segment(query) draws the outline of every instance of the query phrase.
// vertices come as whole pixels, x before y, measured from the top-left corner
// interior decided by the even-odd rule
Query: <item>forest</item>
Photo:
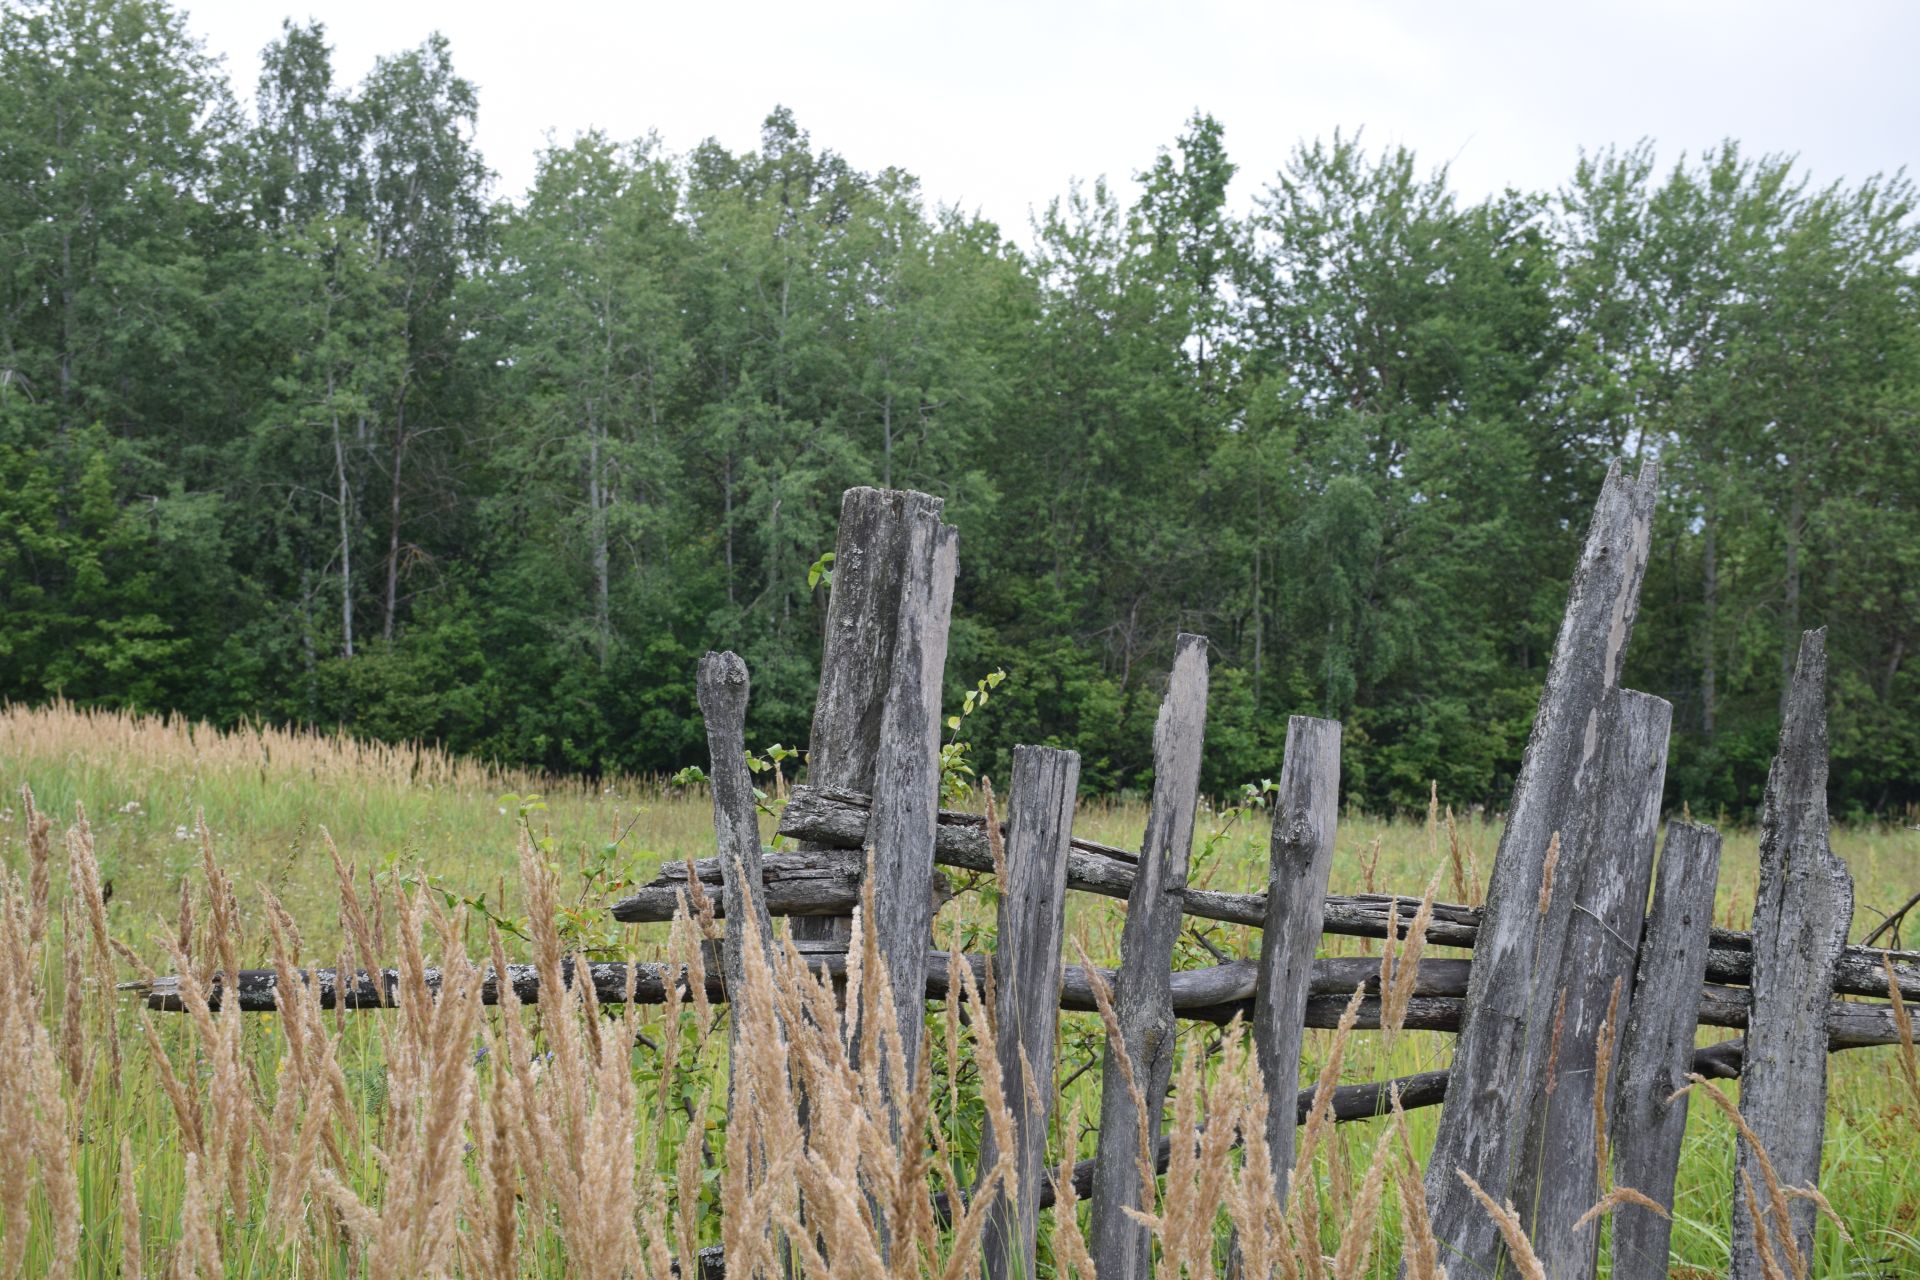
[[[960,731],[996,775],[1016,740],[1079,749],[1087,792],[1137,791],[1150,776],[1152,723],[1177,630],[1212,639],[1206,789],[1226,795],[1277,770],[1289,713],[1342,719],[1347,802],[1370,811],[1506,803],[1589,510],[1610,460],[1658,464],[1662,499],[1627,683],[1675,703],[1668,803],[1744,815],[1757,804],[1800,631],[1830,627],[1832,799],[1837,815],[1910,813],[1920,794],[1920,219],[1903,174],[1826,183],[1791,156],[1749,154],[1735,141],[1679,158],[1632,140],[1571,157],[1560,188],[1465,200],[1441,167],[1353,132],[1301,143],[1244,210],[1229,199],[1231,139],[1200,109],[1117,180],[1070,181],[1020,229],[932,201],[903,170],[860,171],[776,105],[751,151],[581,133],[542,152],[531,190],[500,193],[473,137],[482,102],[441,38],[381,59],[358,85],[336,81],[323,26],[286,24],[245,94],[161,0],[44,0],[0,12],[0,700],[173,711],[212,722],[315,725],[581,775],[669,771],[705,759],[694,666],[707,648],[735,648],[753,669],[752,742],[806,742],[841,491],[858,484],[940,494],[962,538],[948,681],[952,708],[989,673],[1006,673]]]

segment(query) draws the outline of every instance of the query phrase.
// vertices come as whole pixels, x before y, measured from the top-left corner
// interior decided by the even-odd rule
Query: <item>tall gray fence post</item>
[[[900,628],[902,589],[914,516],[939,517],[942,500],[919,492],[858,487],[847,490],[843,497],[823,641],[820,680],[808,748],[807,773],[810,784],[825,789],[873,794],[881,737],[881,726]],[[791,935],[801,951],[845,951],[850,937],[850,919],[843,915],[796,916]]]
[[[1721,843],[1714,829],[1676,821],[1669,823],[1639,957],[1633,1003],[1622,1034],[1613,1106],[1613,1170],[1616,1186],[1632,1187],[1663,1206],[1672,1206],[1687,1112],[1687,1097],[1669,1099],[1685,1085],[1695,1044],[1699,993],[1704,978]],[[1668,1280],[1671,1219],[1628,1204],[1616,1212],[1612,1235],[1612,1277],[1616,1280]]]
[[[1208,688],[1207,638],[1199,635],[1179,635],[1168,689],[1157,720],[1154,738],[1154,790],[1122,935],[1122,961],[1113,995],[1121,1044],[1108,1043],[1103,1061],[1100,1129],[1093,1184],[1090,1251],[1100,1280],[1145,1280],[1150,1274],[1150,1231],[1125,1213],[1142,1207],[1143,1189],[1139,1165],[1143,1129],[1151,1162],[1172,1067],[1174,1028],[1170,965],[1179,930],[1195,820]],[[1125,1050],[1145,1109],[1136,1106],[1118,1054]]]
[[[736,999],[744,986],[746,939],[754,935],[771,961],[772,933],[762,887],[762,853],[752,781],[746,762],[745,719],[750,693],[749,671],[743,660],[732,652],[709,653],[699,663],[696,688],[708,739],[710,759],[709,781],[713,799],[717,859],[720,865],[725,929],[723,967],[729,999]],[[737,1021],[730,1050],[737,1048]]]
[[[1853,911],[1853,885],[1845,863],[1831,851],[1828,836],[1825,630],[1805,632],[1786,701],[1777,754],[1770,769],[1763,800],[1760,877],[1754,914],[1752,999],[1741,1080],[1741,1110],[1784,1185],[1809,1186],[1818,1184],[1826,1109],[1829,995]],[[1738,1152],[1732,1221],[1732,1280],[1758,1280],[1764,1273],[1741,1178],[1751,1178],[1764,1211],[1768,1197],[1756,1153],[1742,1140]],[[1811,1261],[1816,1209],[1810,1201],[1790,1200],[1791,1235],[1802,1257]]]
[[[1035,1273],[1036,1234],[1053,1079],[1061,981],[1067,862],[1081,764],[1077,752],[1019,745],[1014,751],[1006,843],[1006,884],[1001,886],[993,967],[997,1006],[996,1053],[1015,1122],[1017,1199],[1000,1195],[987,1223],[984,1250],[989,1280],[1031,1280]],[[990,1128],[983,1136],[980,1166],[989,1169],[999,1156]]]
[[[1584,815],[1585,865],[1571,868],[1558,890],[1568,896],[1559,950],[1542,968],[1547,981],[1532,1003],[1534,1025],[1547,1027],[1546,1063],[1540,1078],[1513,1082],[1516,1106],[1530,1106],[1532,1122],[1525,1140],[1521,1167],[1509,1191],[1548,1274],[1562,1280],[1593,1276],[1597,1265],[1599,1226],[1574,1227],[1602,1195],[1598,1153],[1604,1136],[1596,1128],[1595,1100],[1599,1040],[1611,1014],[1611,1038],[1615,1045],[1636,998],[1633,983],[1655,854],[1672,709],[1663,699],[1623,688],[1610,701],[1595,779]]]
[[[1289,721],[1284,759],[1273,816],[1268,887],[1252,1025],[1253,1040],[1270,1099],[1266,1129],[1276,1197],[1284,1206],[1294,1156],[1297,1121],[1292,1104],[1297,1092],[1305,1016],[1333,856],[1339,799],[1341,725],[1335,721],[1294,715]]]
[[[716,837],[716,861],[720,864],[724,934],[721,963],[726,995],[730,1003],[727,1109],[730,1122],[736,1106],[735,1082],[740,1079],[741,1027],[737,1004],[745,988],[746,956],[751,937],[769,963],[773,957],[771,924],[765,901],[757,806],[746,757],[745,720],[750,698],[750,675],[744,660],[732,652],[708,652],[698,664],[696,686],[709,746],[709,785],[712,794]],[[751,1154],[743,1151],[739,1158],[752,1160]]]
[[[941,789],[939,729],[941,696],[957,556],[958,532],[929,510],[907,513],[904,562],[899,579],[897,630],[883,702],[878,756],[874,762],[874,796],[868,843],[874,880],[872,928],[890,983],[904,1055],[905,1079],[887,1082],[896,1121],[903,1110],[897,1102],[912,1087],[924,1022],[924,995],[931,930],[935,837]]]
[[[1555,874],[1577,885],[1588,853],[1573,821],[1598,770],[1602,723],[1620,677],[1648,555],[1656,492],[1654,464],[1644,464],[1636,480],[1628,481],[1616,463],[1608,474],[1595,507],[1500,843],[1476,940],[1467,1003],[1453,1058],[1447,1096],[1425,1180],[1432,1224],[1449,1272],[1492,1276],[1510,1263],[1497,1228],[1458,1176],[1465,1170],[1497,1200],[1506,1199],[1532,1110],[1515,1105],[1515,1085],[1540,1079],[1551,1030],[1533,1016],[1544,971],[1541,967],[1570,911],[1563,889],[1557,907],[1540,908],[1550,849],[1559,839]]]

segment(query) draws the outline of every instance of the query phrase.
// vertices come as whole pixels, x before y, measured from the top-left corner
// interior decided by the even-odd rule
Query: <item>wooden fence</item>
[[[1655,862],[1671,706],[1619,685],[1649,550],[1655,493],[1652,465],[1631,480],[1614,467],[1595,507],[1482,907],[1434,904],[1427,940],[1472,951],[1472,960],[1430,959],[1420,966],[1404,1026],[1457,1034],[1451,1068],[1337,1091],[1337,1119],[1381,1115],[1393,1086],[1406,1108],[1444,1103],[1426,1189],[1443,1261],[1455,1275],[1500,1274],[1513,1266],[1500,1235],[1457,1174],[1466,1171],[1496,1200],[1511,1201],[1555,1280],[1595,1275],[1599,1233],[1572,1228],[1601,1195],[1598,1152],[1609,1151],[1615,1182],[1671,1203],[1687,1101],[1669,1100],[1690,1073],[1742,1079],[1742,1112],[1786,1183],[1818,1181],[1829,1051],[1898,1041],[1892,1006],[1856,997],[1920,996],[1920,954],[1847,946],[1852,882],[1827,843],[1824,632],[1804,635],[1762,810],[1761,874],[1751,934],[1711,926],[1720,837],[1711,828],[1672,820]],[[1338,818],[1340,725],[1303,716],[1290,720],[1273,816],[1267,891],[1241,895],[1187,886],[1207,705],[1207,640],[1181,634],[1153,739],[1154,783],[1146,829],[1137,852],[1072,835],[1079,757],[1067,750],[1015,748],[995,954],[955,956],[930,948],[932,914],[951,889],[936,867],[995,870],[984,818],[940,809],[939,709],[958,540],[935,497],[861,487],[844,499],[806,783],[795,788],[778,822],[792,849],[762,850],[743,741],[749,673],[736,655],[708,654],[697,681],[710,744],[717,857],[668,869],[611,910],[622,921],[669,920],[693,875],[719,891],[725,962],[707,978],[709,1000],[739,989],[747,929],[771,940],[770,915],[794,916],[792,935],[817,969],[843,971],[850,916],[872,856],[874,925],[892,990],[943,998],[960,963],[995,981],[1001,1078],[1051,1080],[1059,1010],[1091,1010],[1104,980],[1141,1090],[1142,1117],[1107,1046],[1097,1155],[1074,1171],[1080,1195],[1091,1195],[1091,1248],[1101,1280],[1146,1280],[1151,1238],[1139,1220],[1138,1134],[1147,1132],[1163,1168],[1175,1135],[1161,1136],[1176,1020],[1246,1021],[1272,1093],[1267,1139],[1278,1196],[1284,1197],[1306,1095],[1295,1096],[1304,1027],[1333,1027],[1356,985],[1370,983],[1359,1026],[1381,1025],[1377,960],[1314,958],[1322,933],[1404,938],[1417,908],[1412,897],[1326,894]],[[1037,1213],[1054,1199],[1043,1156],[1051,1089],[1015,1090],[1017,1200],[996,1206],[986,1255],[993,1280],[1033,1273]],[[1126,899],[1119,969],[1094,973],[1062,961],[1067,891]],[[1261,927],[1259,959],[1175,972],[1172,957],[1183,915]],[[1611,1275],[1621,1280],[1667,1276],[1669,1223],[1631,1205],[1616,1214]],[[608,963],[568,967],[567,981],[590,980],[602,1001],[661,1000],[686,976],[676,966]],[[308,974],[324,1004],[373,1009],[392,1003],[396,973]],[[1733,1277],[1762,1275],[1744,1199],[1734,1190]],[[1604,1037],[1613,1038],[1608,1134],[1597,1133],[1592,1084]],[[242,1008],[275,1008],[272,971],[239,974]],[[488,976],[486,1000],[504,980],[527,1002],[540,996],[531,965]],[[905,999],[898,1007],[911,1080],[922,1011]],[[1795,1199],[1790,1220],[1801,1254],[1810,1258],[1814,1205]],[[1744,1037],[1696,1051],[1699,1025],[1742,1028]],[[179,1007],[165,979],[147,997],[155,1008]]]

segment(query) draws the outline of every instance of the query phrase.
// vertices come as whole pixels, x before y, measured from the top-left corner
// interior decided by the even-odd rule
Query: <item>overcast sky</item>
[[[1029,215],[1078,177],[1128,180],[1174,139],[1195,108],[1217,116],[1239,168],[1235,202],[1244,207],[1300,140],[1363,128],[1369,144],[1405,143],[1427,163],[1450,163],[1455,188],[1473,198],[1508,187],[1552,189],[1571,171],[1580,149],[1655,138],[1664,163],[1732,135],[1752,151],[1793,152],[1820,182],[1920,166],[1920,9],[1915,0],[1658,0],[1601,4],[1205,2],[885,4],[875,0],[828,0],[827,4],[634,0],[619,4],[314,0],[186,0],[190,26],[225,63],[236,90],[250,97],[261,50],[286,16],[322,19],[334,46],[337,81],[357,83],[378,55],[412,46],[437,29],[451,40],[456,68],[480,87],[479,142],[505,196],[524,191],[549,132],[563,142],[590,126],[627,139],[655,130],[676,153],[711,135],[735,150],[751,148],[767,110],[785,103],[815,140],[867,170],[895,164],[918,175],[929,198],[983,212],[1025,242]]]

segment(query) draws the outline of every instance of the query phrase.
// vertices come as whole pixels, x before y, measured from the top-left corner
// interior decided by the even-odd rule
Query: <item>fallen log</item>
[[[1258,966],[1251,959],[1173,973],[1174,1007],[1201,1020],[1225,1023],[1253,1000]],[[664,963],[568,962],[562,968],[569,987],[584,969],[600,1003],[665,1003],[670,983],[689,995],[686,966]],[[396,969],[383,969],[377,976],[358,969],[343,983],[335,969],[300,970],[302,979],[324,1008],[338,1008],[343,995],[347,1010],[388,1008],[397,1005],[400,976]],[[1353,957],[1316,960],[1311,993],[1344,1002],[1356,985],[1378,990],[1378,961]],[[271,1013],[279,1010],[278,974],[272,969],[240,970],[237,987],[242,1012]],[[1416,995],[1455,998],[1466,990],[1467,961],[1440,959],[1423,964]],[[1062,966],[1059,1008],[1072,1012],[1097,1012],[1092,981],[1083,965]],[[154,980],[125,983],[122,989],[144,997],[150,1009],[177,1013],[185,1009],[177,976],[164,976]],[[507,981],[521,1004],[535,1004],[540,1000],[540,979],[533,964],[509,964]],[[950,955],[934,950],[928,954],[927,999],[945,999],[951,986]],[[844,976],[846,957],[838,953],[808,953],[805,958],[812,972]],[[709,1000],[722,1003],[728,998],[723,973],[711,969],[703,976]],[[482,1003],[499,1004],[501,990],[490,965],[483,972]],[[971,952],[964,957],[984,990],[989,956]],[[427,968],[423,977],[430,991],[439,992],[444,977],[440,969]],[[208,992],[209,1007],[219,1009],[223,993],[217,977]],[[1116,971],[1100,969],[1104,981],[1111,987]]]
[[[871,802],[864,795],[796,786],[780,821],[780,834],[832,848],[768,851],[764,900],[773,915],[844,915],[857,906],[863,861],[859,851]],[[1883,961],[1891,963],[1904,998],[1920,1000],[1920,951],[1887,950],[1859,945],[1846,947],[1835,967],[1833,994],[1884,997],[1888,989]],[[1403,937],[1418,907],[1418,895],[1355,894],[1327,896],[1322,933],[1384,939],[1390,926]],[[1134,854],[1076,836],[1069,851],[1068,888],[1124,900],[1133,886]],[[942,865],[991,874],[983,816],[941,809],[935,842],[935,859]],[[670,864],[651,882],[611,908],[615,919],[631,923],[671,920],[687,878],[686,864]],[[1265,917],[1266,895],[1188,888],[1184,896],[1184,914],[1259,928]],[[1751,934],[1716,927],[1710,931],[1706,978],[1710,982],[1745,986],[1752,977]],[[1473,948],[1481,914],[1476,907],[1436,902],[1427,936],[1430,944]],[[712,858],[693,863],[702,884],[713,889],[721,884],[720,868]]]
[[[1221,1024],[1251,1017],[1258,962],[1241,960],[1171,974],[1174,1008],[1181,1019]],[[685,967],[669,963],[567,962],[562,971],[570,988],[584,969],[599,1003],[666,1003],[669,983],[689,994]],[[1467,960],[1438,958],[1423,960],[1405,1022],[1407,1029],[1453,1032],[1460,1026],[1469,969]],[[1378,962],[1366,957],[1315,960],[1303,1025],[1320,1029],[1334,1029],[1355,986],[1378,993]],[[334,969],[299,971],[324,1008],[335,1008],[343,995],[348,1010],[396,1006],[400,978],[397,970],[355,971],[343,985]],[[1828,1008],[1829,1047],[1833,1050],[1900,1043],[1890,1004],[1832,1001]],[[1697,1022],[1704,1026],[1745,1029],[1750,998],[1748,990],[1709,983],[1702,988]],[[241,970],[237,978],[241,1012],[279,1011],[278,977],[274,970]],[[1059,1003],[1063,1012],[1097,1012],[1092,982],[1084,966],[1063,966]],[[177,976],[125,983],[122,989],[143,997],[151,1010],[177,1012],[185,1009]],[[533,965],[509,964],[508,981],[520,1004],[536,1004],[541,997],[539,976]],[[950,991],[950,955],[932,950],[928,955],[925,998],[944,999]],[[811,971],[843,977],[847,958],[841,953],[810,953],[805,957]],[[1362,1000],[1357,1028],[1372,1031],[1380,1026],[1380,1003],[1376,993]],[[716,967],[704,974],[708,1000],[719,1003],[728,999],[724,977]],[[482,973],[482,1003],[498,1004],[500,987],[490,965]],[[973,969],[976,983],[984,987],[989,956],[970,952],[963,957]],[[442,972],[430,967],[423,976],[430,991],[439,992]],[[217,978],[207,993],[209,1006],[218,1009],[223,995]],[[1102,968],[1099,974],[1111,986],[1116,971]]]

